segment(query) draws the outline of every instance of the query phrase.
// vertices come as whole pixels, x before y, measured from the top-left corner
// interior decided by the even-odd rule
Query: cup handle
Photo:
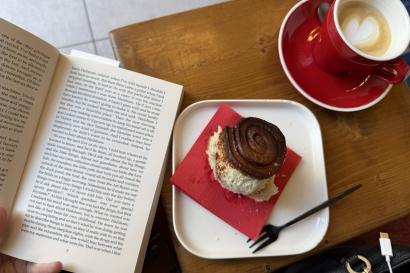
[[[401,82],[409,75],[410,69],[409,65],[401,58],[396,59],[386,63],[384,63],[377,67],[376,69],[373,73],[373,75],[389,83],[390,84],[397,84]]]
[[[331,4],[336,0],[309,0],[307,1],[311,4],[310,11],[311,12],[313,13],[311,14],[317,14],[318,12],[318,10],[321,4],[326,3]]]

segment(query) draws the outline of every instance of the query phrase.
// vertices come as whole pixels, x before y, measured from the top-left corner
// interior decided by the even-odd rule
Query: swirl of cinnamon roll
[[[274,175],[282,165],[285,159],[286,149],[286,142],[284,136],[278,127],[261,119],[253,117],[242,118],[235,128],[224,127],[224,142],[225,152],[230,163],[245,174],[258,179],[263,179],[268,178]]]

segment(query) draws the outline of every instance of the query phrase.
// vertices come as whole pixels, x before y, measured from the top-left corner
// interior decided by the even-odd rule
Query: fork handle
[[[324,208],[328,207],[334,203],[342,199],[348,195],[352,193],[361,187],[362,187],[362,184],[358,184],[354,186],[334,197],[330,199],[315,207],[301,215],[281,226],[280,227],[281,229],[292,225],[314,214]]]

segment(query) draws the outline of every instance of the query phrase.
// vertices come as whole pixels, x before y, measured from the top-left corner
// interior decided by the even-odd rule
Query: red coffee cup
[[[361,73],[372,74],[391,84],[397,84],[404,80],[409,73],[410,69],[406,62],[400,57],[406,50],[410,41],[410,19],[406,9],[400,0],[370,0],[366,1],[360,0],[354,0],[364,2],[371,5],[379,11],[383,15],[387,22],[390,30],[391,41],[390,46],[385,53],[379,56],[372,55],[360,50],[356,47],[348,40],[343,32],[339,22],[339,12],[342,6],[353,0],[309,0],[312,5],[313,10],[317,11],[320,5],[325,2],[330,3],[331,5],[322,23],[320,32],[313,49],[313,54],[315,62],[328,73],[336,74],[351,73]]]

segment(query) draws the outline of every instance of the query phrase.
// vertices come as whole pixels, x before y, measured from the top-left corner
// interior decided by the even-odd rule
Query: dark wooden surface
[[[174,249],[167,222],[166,217],[161,201],[158,205],[154,221],[152,228],[143,266],[142,273],[181,273],[177,259]]]
[[[293,0],[239,0],[129,26],[112,31],[110,35],[116,55],[125,68],[182,84],[185,92],[182,109],[196,101],[210,99],[288,99],[297,101],[307,106],[318,118],[323,134],[329,195],[334,195],[353,183],[361,182],[364,186],[359,194],[355,194],[331,208],[329,229],[324,239],[316,249],[304,255],[251,259],[227,260],[208,260],[195,257],[183,248],[172,233],[173,240],[182,271],[188,273],[225,272],[250,272],[257,273],[268,272],[366,232],[410,213],[410,93],[403,84],[396,86],[384,100],[370,109],[353,113],[339,113],[326,110],[309,102],[294,89],[286,77],[280,65],[277,48],[278,30],[287,11],[297,2]],[[172,204],[171,187],[169,183],[170,172],[168,167],[168,174],[165,180],[161,198],[172,230]]]

